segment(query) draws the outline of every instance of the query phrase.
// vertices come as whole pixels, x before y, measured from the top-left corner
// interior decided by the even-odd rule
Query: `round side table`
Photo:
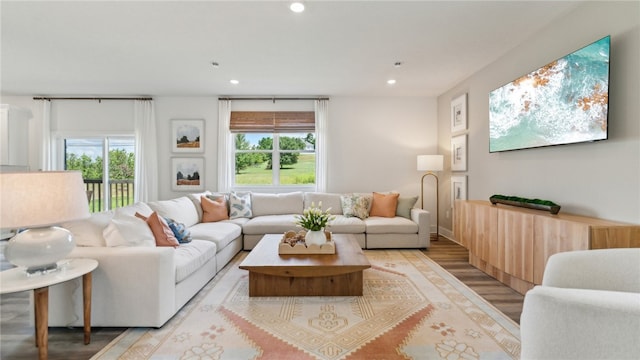
[[[65,259],[58,263],[59,269],[49,273],[32,275],[28,276],[24,268],[13,268],[0,272],[0,294],[34,290],[34,299],[36,334],[36,345],[39,349],[39,360],[48,359],[48,288],[53,285],[74,279],[83,276],[84,343],[89,345],[91,326],[91,293],[92,279],[91,272],[99,266],[97,260],[77,258],[79,259]]]

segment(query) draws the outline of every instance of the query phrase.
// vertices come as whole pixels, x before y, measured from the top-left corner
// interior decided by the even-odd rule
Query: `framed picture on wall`
[[[172,151],[176,153],[200,153],[204,151],[204,120],[197,119],[195,120],[172,120]]]
[[[451,132],[453,133],[467,129],[467,95],[466,93],[454,98],[451,102]]]
[[[194,190],[199,191],[204,189],[204,158],[200,157],[183,157],[179,158],[172,158],[172,190],[177,191],[192,191]]]
[[[467,134],[456,136],[451,138],[451,171],[467,171]]]
[[[460,176],[451,176],[451,202],[453,208],[456,200],[467,200],[467,175],[462,175]]]

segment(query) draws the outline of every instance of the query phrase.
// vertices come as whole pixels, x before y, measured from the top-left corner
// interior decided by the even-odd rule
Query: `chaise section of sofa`
[[[78,245],[68,257],[73,258],[92,258],[98,260],[99,266],[93,273],[92,326],[119,327],[160,327],[173,316],[242,249],[242,229],[240,225],[230,222],[202,223],[195,196],[185,196],[176,199],[147,203],[139,203],[110,212],[93,214],[89,219],[63,224],[73,233]],[[128,246],[107,246],[108,240],[104,238],[105,229],[119,219],[130,219],[136,212],[146,216],[155,211],[160,215],[183,225],[191,232],[191,241],[175,247],[140,245],[131,239],[137,235],[123,232],[131,242]],[[82,326],[82,287],[79,279],[51,287],[49,298],[49,326]]]

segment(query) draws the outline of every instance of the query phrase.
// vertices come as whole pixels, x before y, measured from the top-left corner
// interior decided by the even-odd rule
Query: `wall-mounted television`
[[[489,101],[490,152],[497,152],[583,142],[588,142],[607,139],[610,38],[607,36],[544,66],[490,92]]]

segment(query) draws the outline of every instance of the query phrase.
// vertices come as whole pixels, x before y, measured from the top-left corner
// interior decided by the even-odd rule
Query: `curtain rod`
[[[150,97],[33,97],[33,100],[49,100],[47,101],[56,100],[91,100],[95,101],[110,100],[139,100],[148,101],[154,99]]]
[[[307,97],[309,98],[301,97],[219,97],[218,100],[231,100],[235,101],[240,100],[270,100],[274,102],[277,100],[331,100],[327,97]]]

